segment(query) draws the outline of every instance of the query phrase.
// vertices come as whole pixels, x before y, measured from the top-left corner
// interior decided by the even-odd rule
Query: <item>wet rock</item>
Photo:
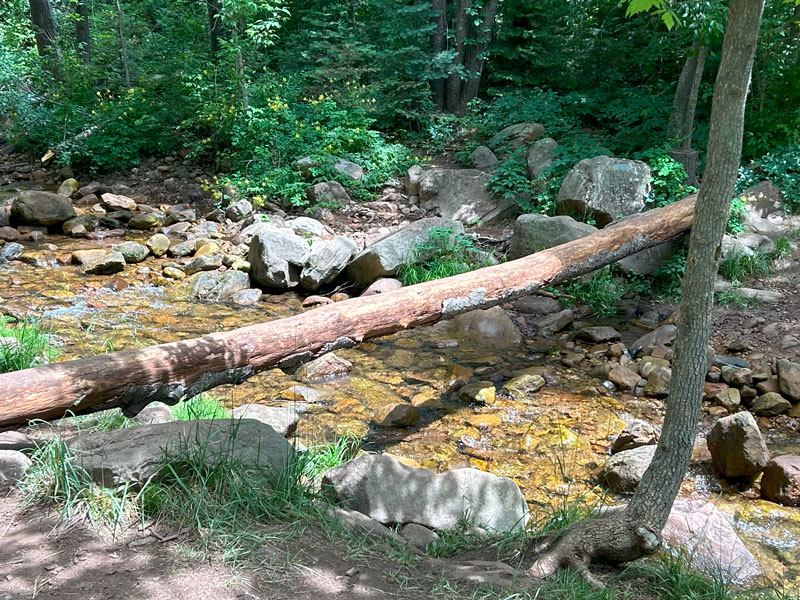
[[[351,200],[344,187],[338,181],[327,181],[314,184],[306,189],[306,197],[313,203],[325,203],[334,206],[346,206]]]
[[[293,436],[296,431],[300,416],[296,408],[290,405],[284,406],[269,406],[261,404],[253,403],[240,406],[231,411],[231,417],[236,420],[243,419],[253,419],[270,426],[276,432],[286,438]]]
[[[231,303],[241,306],[251,306],[257,304],[260,300],[263,294],[262,290],[255,288],[250,288],[248,289],[240,290],[231,295]]]
[[[136,242],[130,241],[125,242],[112,246],[113,250],[122,254],[126,263],[128,264],[137,263],[144,261],[150,253],[150,249],[146,246]]]
[[[198,240],[192,239],[171,246],[168,250],[168,255],[177,258],[189,256],[193,254]]]
[[[89,262],[84,262],[84,258],[80,259],[80,264],[86,264],[85,272],[88,274],[96,274],[105,275],[112,274],[123,271],[126,263],[124,257],[120,252],[100,250],[99,252],[92,255],[85,255]],[[76,254],[83,252],[95,252],[90,250],[84,251],[74,252],[72,256],[74,261]]]
[[[635,388],[640,379],[639,374],[632,370],[622,365],[615,365],[610,371],[607,378],[618,387],[625,390],[631,390]]]
[[[792,408],[792,404],[778,393],[767,393],[756,398],[753,402],[751,409],[752,413],[758,416],[770,417],[785,413]]]
[[[352,363],[339,357],[333,353],[329,352],[301,366],[296,373],[296,377],[301,381],[305,382],[332,378],[345,375],[352,370]]]
[[[800,402],[800,364],[795,363],[785,359],[779,359],[776,364],[777,368],[777,379],[780,392],[794,402]]]
[[[785,455],[774,458],[768,462],[764,469],[761,481],[761,490],[763,497],[775,502],[788,506],[800,506],[800,456],[790,455]]]
[[[482,381],[466,385],[458,389],[457,396],[462,402],[492,405],[496,399],[496,390],[494,384],[490,381]]]
[[[644,446],[654,445],[658,442],[660,435],[653,425],[645,421],[637,419],[628,424],[617,437],[612,445],[611,450],[612,454],[614,454]]]
[[[736,357],[719,355],[715,355],[713,358],[713,365],[721,369],[726,366],[729,366],[737,368],[749,368],[750,366],[749,362],[744,359]]]
[[[479,170],[489,170],[496,166],[500,163],[495,154],[488,147],[480,145],[469,155],[469,162],[472,167]]]
[[[533,374],[524,374],[513,378],[504,384],[501,390],[502,394],[513,398],[517,400],[523,400],[535,393],[545,386],[545,381],[542,376]]]
[[[670,346],[673,342],[677,332],[677,327],[674,325],[664,325],[644,335],[638,339],[630,346],[632,355],[650,356],[656,348]]]
[[[218,302],[229,300],[235,292],[251,287],[248,274],[234,270],[230,270],[223,272],[213,271],[196,273],[173,288],[171,292],[176,298],[184,300],[196,300]]]
[[[413,427],[419,420],[419,412],[418,408],[410,404],[402,403],[394,403],[385,406],[377,411],[374,419],[377,424],[382,427]]]
[[[184,266],[184,272],[188,275],[192,275],[199,272],[206,271],[215,271],[222,267],[222,257],[218,255],[201,255],[193,258],[189,263]]]
[[[339,236],[331,240],[315,242],[312,246],[310,254],[300,276],[300,284],[307,290],[314,291],[331,282],[344,270],[357,249],[356,243],[345,237]]]
[[[213,420],[181,421],[133,427],[107,432],[83,432],[67,441],[67,445],[78,463],[87,471],[94,481],[112,488],[130,481],[140,485],[159,474],[166,458],[189,452],[200,457],[209,465],[228,458],[244,464],[268,468],[278,472],[283,471],[294,452],[290,444],[270,426],[251,419],[234,420],[217,419]]]
[[[575,336],[578,339],[588,341],[597,344],[605,342],[616,341],[621,339],[621,335],[615,328],[608,326],[589,326],[578,331]]]
[[[356,510],[383,523],[415,523],[436,529],[453,529],[466,514],[475,525],[497,532],[524,528],[529,516],[524,498],[514,481],[470,468],[452,470],[439,474],[427,469],[410,467],[391,457],[384,455],[363,455],[327,472],[323,479],[323,489],[340,501],[345,508]]]
[[[19,193],[14,199],[11,205],[10,218],[11,225],[31,225],[48,227],[60,225],[76,216],[75,210],[68,199],[57,194],[41,191],[27,190]]]
[[[78,190],[80,188],[80,184],[73,178],[68,178],[61,183],[57,190],[57,194],[63,196],[67,198],[71,198]]]
[[[670,384],[672,373],[672,369],[660,366],[653,369],[649,374],[647,378],[647,382],[644,388],[643,393],[648,396],[658,398],[663,398],[668,396],[670,389]]]
[[[153,402],[140,411],[132,420],[141,425],[151,425],[172,422],[176,420],[174,415],[169,406],[161,402]]]
[[[515,345],[521,342],[521,335],[517,327],[502,308],[496,306],[486,310],[475,310],[456,316],[452,321],[453,326],[457,331],[490,344],[499,345]]]
[[[133,215],[128,222],[128,226],[133,229],[140,230],[146,230],[154,228],[160,225],[161,221],[158,213],[152,212],[142,213]]]
[[[36,440],[27,434],[17,431],[7,431],[5,432],[0,432],[0,450],[25,450],[34,449],[36,446]]]
[[[714,397],[715,404],[724,407],[727,411],[732,413],[737,411],[741,404],[741,396],[739,390],[735,388],[727,388],[718,392]]]
[[[0,227],[0,241],[11,242],[17,241],[21,238],[21,234],[15,229],[9,226]]]
[[[480,222],[486,224],[498,219],[507,214],[515,205],[514,200],[493,198],[488,189],[488,173],[475,169],[449,169],[435,168],[425,171],[419,182],[420,206],[431,214],[436,214],[445,219],[457,220],[465,224]]]
[[[371,284],[362,292],[361,296],[369,296],[394,291],[403,287],[403,284],[398,279],[386,278],[380,277]]]
[[[178,280],[182,280],[186,278],[186,273],[182,270],[178,268],[173,266],[168,265],[163,268],[163,275],[168,278]]]
[[[558,143],[552,138],[547,137],[537,140],[529,150],[526,157],[526,169],[529,179],[533,180],[539,177],[542,172],[552,166],[556,148]]]
[[[510,259],[516,259],[539,251],[548,248],[563,244],[589,235],[597,231],[597,228],[564,215],[555,217],[533,213],[522,215],[515,220],[508,255]]]
[[[323,237],[327,232],[326,227],[318,220],[308,217],[303,217],[301,216],[287,222],[287,226],[296,234],[304,238],[313,237]]]
[[[32,464],[31,460],[24,454],[18,450],[7,450],[0,450],[0,491],[4,491],[18,482],[25,474]]]
[[[537,140],[545,134],[545,130],[544,126],[538,123],[519,123],[506,127],[492,137],[488,144],[491,148],[514,147],[528,145]]]
[[[301,402],[318,403],[323,401],[328,397],[328,393],[322,390],[318,390],[307,386],[299,385],[294,385],[282,391],[281,396],[283,398],[289,400]]]
[[[103,208],[108,211],[136,211],[136,202],[132,199],[124,195],[120,195],[112,193],[105,193],[101,195],[101,201],[100,203]]]
[[[427,240],[431,229],[438,228],[449,229],[455,234],[464,234],[464,227],[459,221],[434,217],[419,220],[406,226],[401,229],[382,238],[368,246],[361,252],[356,255],[348,267],[348,274],[361,285],[367,285],[379,278],[394,275],[400,266],[411,260],[413,254],[416,247]]]
[[[621,451],[609,457],[605,462],[601,478],[608,489],[616,493],[632,493],[638,485],[651,462],[656,449],[656,445],[646,445],[627,450]]]
[[[9,242],[0,248],[0,263],[18,259],[22,255],[24,248],[21,244],[14,242]]]
[[[250,274],[254,281],[261,285],[286,289],[297,286],[300,282],[300,274],[309,254],[309,246],[305,240],[288,229],[271,228],[257,232],[251,240],[248,255],[248,261],[250,265]]]
[[[404,179],[404,185],[406,193],[410,196],[419,196],[419,182],[425,172],[422,167],[418,165],[413,165],[408,169]]]
[[[234,222],[242,221],[248,217],[253,213],[253,206],[247,199],[242,199],[233,203],[227,207],[225,214],[227,218]]]
[[[73,237],[85,237],[86,233],[90,231],[94,231],[96,224],[96,217],[90,214],[83,214],[67,221],[62,224],[62,230],[64,234]]]
[[[571,309],[566,309],[546,316],[536,321],[536,324],[539,330],[540,335],[547,337],[564,330],[572,324],[574,320],[574,316]]]
[[[514,302],[514,310],[523,314],[538,315],[548,315],[557,312],[561,309],[561,305],[556,299],[537,295],[530,295],[521,298]]]
[[[410,543],[417,548],[424,549],[430,544],[434,543],[440,539],[440,536],[434,531],[421,525],[414,523],[409,523],[404,525],[401,531],[401,535]]]
[[[764,467],[769,459],[769,454],[764,440],[753,416],[748,412],[741,412],[719,419],[706,437],[707,445],[712,457],[713,466],[720,475],[729,479],[743,479],[755,477]]]
[[[649,166],[644,162],[600,156],[595,158],[581,160],[570,170],[560,188],[557,199],[557,214],[566,214],[595,219],[599,227],[604,227],[612,221],[621,217],[641,212],[645,207],[644,201],[651,189],[651,175]]]
[[[155,257],[161,257],[166,254],[170,247],[170,240],[165,234],[155,234],[146,241],[146,246]]]

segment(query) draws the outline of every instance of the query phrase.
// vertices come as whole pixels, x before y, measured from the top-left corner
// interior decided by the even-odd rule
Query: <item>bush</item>
[[[768,180],[781,189],[787,212],[800,212],[800,143],[778,148],[754,161],[753,168],[745,169],[740,169],[737,191],[741,192],[764,180]]]
[[[616,303],[626,291],[626,287],[614,279],[610,268],[606,267],[591,274],[572,282],[564,286],[565,292],[573,297],[572,304],[581,304],[590,306],[597,316],[610,316],[616,314]]]

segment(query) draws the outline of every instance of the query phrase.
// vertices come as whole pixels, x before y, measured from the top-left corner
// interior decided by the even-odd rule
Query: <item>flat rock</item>
[[[769,460],[769,453],[764,439],[753,416],[748,412],[740,412],[733,415],[719,419],[706,437],[707,445],[712,457],[712,463],[717,472],[723,477],[731,479],[742,479],[753,478],[761,472]]]
[[[287,438],[293,436],[296,431],[300,416],[296,408],[290,405],[284,406],[269,406],[261,404],[253,403],[241,406],[236,408],[231,411],[231,417],[235,419],[253,419],[268,425],[278,433]]]
[[[576,339],[584,340],[596,344],[620,340],[622,336],[617,330],[609,326],[590,326],[579,330],[575,335]]]
[[[574,316],[571,309],[565,309],[563,310],[546,316],[536,321],[537,326],[541,335],[547,337],[564,330],[572,324],[574,320]]]
[[[413,546],[424,549],[429,545],[439,540],[440,536],[434,531],[416,523],[408,523],[401,528],[401,535],[409,541]]]
[[[502,394],[518,400],[522,400],[527,398],[541,389],[546,383],[544,379],[541,375],[531,374],[522,374],[507,381],[503,386],[501,390]]]
[[[792,407],[791,403],[778,393],[771,392],[762,395],[756,398],[753,402],[751,408],[752,413],[757,416],[771,417],[788,412]]]
[[[525,296],[515,301],[513,305],[514,310],[523,314],[536,315],[547,315],[552,314],[561,310],[561,304],[554,298],[536,295]]]
[[[108,211],[132,211],[136,210],[136,202],[132,199],[124,195],[109,193],[105,193],[101,195],[101,201],[100,203],[103,208]]]
[[[414,523],[437,529],[453,529],[467,514],[474,525],[498,532],[524,528],[528,518],[527,504],[519,488],[512,480],[470,468],[447,471],[440,474],[427,469],[410,467],[391,457],[383,455],[363,455],[327,472],[323,479],[323,487],[339,500],[345,508],[356,510],[382,523],[403,524]]]
[[[36,440],[28,435],[18,431],[7,431],[5,432],[0,432],[0,450],[26,450],[36,448]]]

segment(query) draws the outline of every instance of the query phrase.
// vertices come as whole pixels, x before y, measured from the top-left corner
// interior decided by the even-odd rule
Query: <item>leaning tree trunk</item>
[[[75,10],[78,17],[75,22],[75,37],[78,53],[84,65],[90,65],[92,60],[91,53],[91,49],[90,28],[88,7],[85,0],[79,0],[76,5]]]
[[[431,45],[434,57],[437,57],[446,50],[447,32],[447,0],[432,0],[432,6],[435,22],[435,28],[433,31],[431,39]],[[444,111],[446,107],[446,78],[439,78],[431,80],[431,89],[435,105],[439,111]]]
[[[473,309],[496,305],[594,270],[679,235],[691,227],[694,202],[693,195],[680,202],[633,217],[581,239],[516,260],[445,279],[425,283],[376,296],[362,297],[328,305],[295,316],[190,340],[96,356],[0,375],[0,429],[32,419],[53,419],[71,411],[75,413],[91,412],[119,406],[128,414],[134,414],[152,401],[159,400],[170,404],[225,383],[237,383],[258,372],[276,366],[290,368],[323,353],[367,339],[426,324]]]
[[[725,225],[730,209],[741,153],[745,108],[764,0],[731,0],[720,65],[714,90],[706,172],[699,192],[682,290],[671,387],[661,437],[650,465],[627,507],[604,518],[579,522],[557,538],[544,540],[534,549],[539,555],[530,569],[530,574],[539,577],[550,575],[560,566],[572,566],[592,581],[596,581],[588,571],[588,564],[595,560],[623,563],[655,551],[660,546],[660,537],[689,464],[701,408],[702,387],[707,367],[706,354],[713,301],[713,287]]]
[[[38,53],[55,76],[60,77],[60,53],[56,43],[57,37],[57,31],[51,5],[49,0],[29,0],[30,14]]]
[[[705,47],[700,40],[695,40],[682,70],[676,90],[673,109],[668,126],[667,137],[675,145],[670,151],[671,157],[682,164],[686,170],[688,183],[693,186],[698,187],[697,175],[698,159],[698,152],[691,148],[691,142],[700,83],[703,75],[705,62]]]

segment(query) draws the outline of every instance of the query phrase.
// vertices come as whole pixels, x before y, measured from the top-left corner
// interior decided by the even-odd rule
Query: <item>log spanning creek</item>
[[[534,520],[547,518],[553,507],[580,500],[587,503],[620,503],[624,497],[605,493],[597,478],[617,434],[634,419],[643,419],[659,427],[663,419],[663,402],[625,392],[608,392],[587,367],[570,367],[564,358],[576,349],[569,337],[543,338],[471,336],[448,321],[373,340],[335,353],[353,364],[345,376],[318,381],[297,381],[294,373],[274,369],[260,374],[237,386],[223,386],[206,392],[230,408],[249,403],[280,405],[294,403],[302,412],[296,435],[299,444],[311,445],[349,434],[359,439],[365,450],[388,453],[410,464],[440,470],[470,466],[514,479],[528,500]],[[21,259],[0,265],[0,304],[3,313],[38,319],[60,347],[58,361],[185,339],[301,313],[303,298],[296,294],[265,295],[255,306],[190,301],[180,291],[180,284],[160,277],[162,265],[172,259],[151,259],[114,275],[87,276],[81,267],[66,264],[72,251],[110,246],[121,239],[91,240],[47,236],[48,246],[27,244]],[[729,520],[772,581],[800,586],[800,511],[759,499],[752,490],[739,490],[720,481],[713,473],[704,437],[713,420],[704,412],[692,463],[680,493],[682,497],[711,501]],[[549,385],[518,400],[498,394],[492,404],[468,403],[459,398],[458,385],[482,381],[493,382],[499,391],[504,382],[525,370],[539,367]],[[419,409],[419,418],[405,426],[383,426],[375,421],[386,406],[398,403],[412,404]],[[800,441],[776,431],[766,433],[771,452],[800,454]],[[645,330],[612,322],[628,345]],[[125,239],[143,241],[143,234],[130,234]]]

